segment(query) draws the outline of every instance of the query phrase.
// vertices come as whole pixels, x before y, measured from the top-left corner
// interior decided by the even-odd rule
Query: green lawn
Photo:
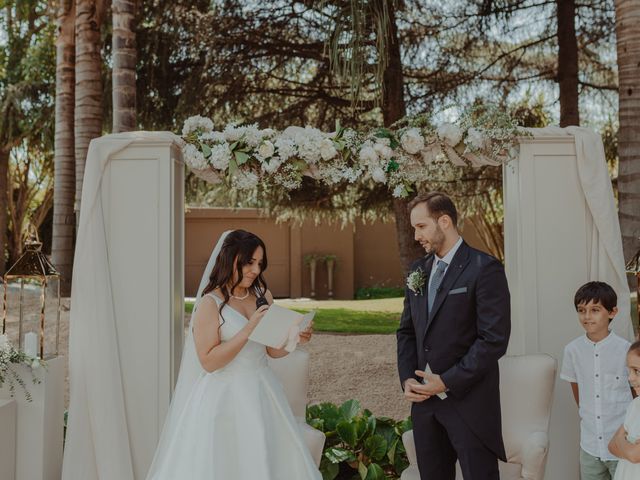
[[[388,334],[395,333],[399,323],[400,313],[362,311],[358,311],[344,308],[340,309],[332,308],[326,309],[318,309],[314,319],[314,330],[317,332],[327,332],[357,334]],[[298,312],[305,313],[310,309],[293,308]]]
[[[403,298],[392,298],[390,299],[362,300],[275,300],[278,305],[304,313],[313,310],[317,310],[315,318],[315,330],[319,332],[328,332],[358,334],[389,334],[394,333],[398,325],[403,303]],[[632,297],[631,302],[632,319],[637,330],[638,326],[636,300]],[[185,313],[192,314],[193,306],[193,301],[185,301]]]

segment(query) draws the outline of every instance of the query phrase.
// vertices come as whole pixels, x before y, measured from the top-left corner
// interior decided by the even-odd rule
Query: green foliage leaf
[[[250,158],[250,156],[246,153],[242,151],[236,150],[234,153],[235,158],[238,164],[238,165],[242,165],[246,163]]]
[[[364,443],[364,454],[373,460],[378,461],[382,460],[387,452],[388,443],[386,439],[380,435],[374,435],[367,438]]]
[[[355,455],[349,450],[343,448],[337,447],[332,447],[325,450],[324,455],[329,461],[336,464],[343,462],[352,462],[356,460]]]
[[[379,464],[375,463],[371,463],[368,468],[367,474],[364,480],[385,480],[385,475],[383,470]]]
[[[238,169],[238,164],[237,164],[235,159],[233,158],[232,158],[229,163],[229,165],[228,169],[229,175],[234,175],[235,173]]]
[[[320,468],[321,473],[324,480],[334,480],[338,476],[339,472],[339,463],[334,463],[330,461],[325,457],[322,457]]]
[[[345,420],[338,423],[336,430],[340,438],[347,444],[352,447],[356,446],[358,439],[356,429],[354,424],[349,421]]]
[[[352,399],[343,403],[340,407],[340,413],[344,419],[349,420],[353,419],[361,410],[361,405],[359,401]]]
[[[206,144],[205,143],[201,143],[200,146],[203,154],[205,158],[207,158],[211,157],[212,153],[212,151],[210,147]]]
[[[359,462],[358,465],[358,472],[360,476],[361,479],[365,479],[367,475],[368,469],[367,467],[363,462]]]

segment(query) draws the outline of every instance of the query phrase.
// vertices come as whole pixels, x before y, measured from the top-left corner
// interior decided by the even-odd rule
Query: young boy
[[[572,341],[565,347],[564,356],[560,377],[564,380],[570,382],[581,420],[580,459],[581,480],[610,480],[614,477],[618,459],[609,452],[608,444],[619,426],[623,423],[627,407],[632,399],[627,376],[626,357],[630,344],[609,330],[609,324],[617,313],[617,294],[607,283],[592,281],[579,288],[575,295],[574,302],[579,321],[587,334]]]

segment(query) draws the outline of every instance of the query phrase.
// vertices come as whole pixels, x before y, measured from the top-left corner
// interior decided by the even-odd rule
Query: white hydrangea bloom
[[[182,135],[186,136],[195,131],[200,130],[203,132],[210,132],[213,128],[213,123],[211,119],[197,115],[188,118],[183,124]]]
[[[326,138],[321,142],[320,147],[320,154],[323,160],[327,161],[335,157],[338,153],[334,145],[332,140],[330,138]]]
[[[378,163],[379,159],[378,155],[376,151],[370,143],[365,143],[360,150],[359,155],[360,160],[366,165],[373,165]]]
[[[224,143],[224,144],[215,145],[211,148],[212,154],[210,158],[211,165],[218,170],[226,170],[232,157],[232,153],[230,149],[228,144]]]
[[[258,146],[262,141],[263,136],[257,125],[258,124],[252,124],[245,127],[244,134],[245,140],[248,146],[254,148]]]
[[[460,141],[462,139],[463,133],[461,129],[455,125],[450,123],[445,123],[438,127],[437,132],[438,137],[443,141],[454,148]]]
[[[221,143],[226,141],[224,134],[222,132],[214,131],[210,131],[212,132],[203,133],[205,134],[201,135],[201,139],[204,140],[211,141],[215,143]]]
[[[384,171],[381,167],[374,167],[374,168],[370,170],[370,175],[373,180],[378,183],[386,183],[386,175]]]
[[[286,160],[291,157],[296,156],[297,152],[295,141],[291,138],[282,136],[275,140],[275,146],[278,150],[278,155],[282,160]]]
[[[402,147],[407,153],[412,154],[416,154],[421,151],[424,147],[424,139],[419,129],[415,128],[411,128],[404,132],[401,138],[401,143]]]
[[[229,123],[225,128],[223,132],[226,141],[231,142],[235,142],[239,140],[245,133],[246,127],[238,126],[234,123]]]
[[[373,146],[374,149],[379,156],[384,159],[389,159],[393,156],[394,152],[388,144],[389,139],[378,139]]]
[[[243,190],[251,189],[256,187],[260,178],[255,173],[250,171],[240,172],[233,177],[233,182],[236,187]]]
[[[485,149],[488,148],[489,139],[485,136],[483,132],[473,127],[467,131],[467,136],[464,142],[469,146],[477,150]]]
[[[405,189],[403,185],[398,185],[394,188],[393,193],[393,197],[397,198],[401,198],[404,197],[405,193]]]
[[[193,144],[188,143],[183,146],[183,157],[186,164],[191,168],[200,170],[208,168],[208,164],[202,152]]]

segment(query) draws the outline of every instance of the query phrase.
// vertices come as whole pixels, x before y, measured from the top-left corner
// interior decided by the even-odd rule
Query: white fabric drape
[[[588,266],[589,280],[597,280],[609,283],[617,293],[619,314],[615,317],[620,325],[616,328],[628,341],[634,338],[633,328],[630,318],[630,293],[626,276],[620,225],[610,176],[607,167],[603,143],[599,134],[587,128],[574,126],[563,128],[553,126],[540,129],[528,129],[530,133],[536,137],[573,135],[575,142],[578,176],[593,223],[591,234],[591,244],[590,261]]]
[[[88,151],[83,184],[80,219],[75,252],[70,316],[69,357],[70,403],[63,466],[62,480],[134,480],[118,348],[101,190],[103,176],[111,157],[137,140],[149,140],[180,141],[174,134],[166,132],[130,132],[93,139]]]

